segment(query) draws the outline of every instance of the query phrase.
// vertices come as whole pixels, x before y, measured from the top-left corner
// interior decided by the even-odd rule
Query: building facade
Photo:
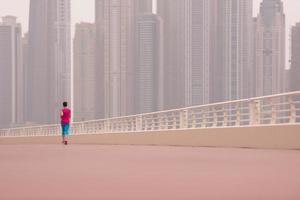
[[[104,113],[104,117],[114,117],[132,114],[134,113],[134,84],[135,76],[134,78],[135,60],[134,56],[135,40],[135,25],[138,13],[139,14],[147,12],[152,13],[152,0],[96,0],[96,14],[97,52],[97,73],[101,76],[98,78],[104,78],[98,84],[101,89],[98,90],[102,100],[98,102],[102,103],[102,108],[100,108]]]
[[[210,69],[213,65],[212,55],[213,57],[213,50],[212,41],[215,40],[213,31],[215,23],[214,19],[216,13],[213,12],[214,6],[216,5],[216,1],[212,0],[202,0],[200,1],[186,1],[185,6],[185,52],[185,106],[191,106],[195,105],[208,104],[210,101],[210,83],[211,73]]]
[[[300,23],[297,23],[296,25],[292,27],[291,34],[291,56],[290,83],[290,90],[293,91],[300,91]]]
[[[64,101],[71,103],[71,40],[70,17],[71,13],[70,8],[70,0],[30,0],[30,7],[29,30],[29,42],[28,59],[29,67],[28,72],[29,98],[28,96],[29,107],[31,111],[28,121],[39,124],[58,123],[59,121],[59,111]]]
[[[163,46],[163,27],[161,19],[157,15],[151,14],[142,14],[137,17],[136,30],[136,54],[135,85],[135,95],[136,109],[135,113],[147,113],[157,111],[163,109],[163,97],[164,93],[163,80]]]
[[[285,54],[286,56],[285,47],[285,15],[283,11],[283,2],[280,0],[264,0],[260,6],[260,12],[256,19],[256,23],[255,42],[256,47],[255,51],[256,83],[256,95],[261,96],[275,94],[284,92],[285,64]]]
[[[74,70],[73,85],[74,87],[73,92],[74,98],[73,102],[74,116],[74,121],[81,121],[92,120],[96,119],[96,101],[97,103],[96,94],[96,81],[95,56],[96,51],[95,50],[96,47],[95,44],[96,39],[95,24],[87,23],[79,23],[81,24],[76,24],[74,41],[73,42]]]
[[[22,56],[22,32],[21,25],[16,22],[16,17],[10,16],[2,17],[2,23],[0,23],[0,94],[1,98],[0,103],[0,112],[2,113],[0,116],[0,128],[8,128],[20,125],[24,122],[24,84]]]
[[[30,112],[29,101],[28,103],[30,93],[29,92],[29,84],[28,86],[29,80],[28,81],[29,73],[28,57],[29,45],[29,38],[28,33],[25,33],[22,39],[22,53],[23,65],[23,69],[24,75],[23,73],[24,81],[24,119],[25,123],[27,123],[27,119],[29,119],[29,114],[31,111]]]
[[[218,54],[218,59],[220,59],[222,68],[220,71],[224,76],[220,78],[218,86],[221,86],[218,93],[223,93],[222,97],[218,100],[227,101],[245,98],[252,96],[251,91],[253,73],[252,58],[252,45],[253,33],[252,14],[253,4],[252,0],[218,0],[219,7],[218,14],[218,25],[220,28],[218,32],[219,37],[218,41],[219,43],[217,47],[221,50]]]
[[[252,32],[252,0],[246,0],[238,1],[232,0],[158,0],[158,15],[161,16],[164,23],[164,34],[166,35],[164,43],[165,67],[165,89],[166,93],[165,100],[167,109],[179,107],[197,105],[243,98],[251,96],[252,58],[251,50]]]
[[[184,11],[184,6],[185,0],[157,0],[157,13],[161,18],[163,22],[164,26],[164,36],[165,36],[163,44],[164,48],[164,108],[165,110],[177,108],[185,106],[185,47],[184,32],[185,28]]]

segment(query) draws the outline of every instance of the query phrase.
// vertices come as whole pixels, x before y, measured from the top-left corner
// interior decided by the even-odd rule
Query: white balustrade
[[[93,134],[114,133],[144,132],[160,130],[174,130],[195,129],[219,127],[230,127],[253,126],[267,125],[286,124],[300,124],[300,92],[294,92],[268,96],[233,101],[204,105],[190,107],[179,109],[121,117],[89,121],[77,122],[71,124],[71,135]],[[60,125],[47,125],[45,126],[38,126],[17,128],[5,129],[0,129],[0,137],[18,137],[51,136],[58,136],[61,134]]]

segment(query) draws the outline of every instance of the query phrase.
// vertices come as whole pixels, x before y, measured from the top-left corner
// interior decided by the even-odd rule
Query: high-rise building
[[[216,8],[217,2],[214,0],[202,0],[194,1],[186,1],[184,6],[185,16],[185,27],[184,31],[185,45],[185,90],[185,106],[201,105],[210,103],[211,84],[212,68],[215,64],[215,48],[214,44],[216,37],[216,15],[217,17]]]
[[[3,128],[13,127],[19,125],[23,123],[24,109],[24,92],[22,54],[22,32],[21,25],[16,22],[16,17],[12,16],[6,16],[2,18],[2,23],[0,23],[0,94],[1,98],[0,103],[0,113],[2,113],[0,116],[0,127]]]
[[[165,40],[164,44],[165,52],[165,100],[167,109],[178,107],[196,105],[228,100],[238,99],[250,96],[251,70],[252,13],[252,0],[241,0],[243,1],[232,0],[158,0],[158,14],[161,16],[164,23]]]
[[[158,15],[161,16],[164,23],[164,33],[166,36],[164,40],[165,70],[165,103],[166,109],[193,105],[206,104],[210,102],[210,72],[211,74],[210,68],[214,63],[213,43],[215,39],[216,25],[216,0],[200,0],[196,1],[192,0],[158,0]]]
[[[96,93],[95,93],[97,101],[96,110],[96,118],[100,119],[105,117],[105,98],[104,93],[105,83],[104,76],[105,78],[104,71],[104,19],[104,1],[102,0],[95,0],[95,19],[96,35],[95,52],[96,50],[95,59],[95,67],[96,72],[95,73],[97,78],[96,81]]]
[[[29,84],[28,86],[29,80],[28,81],[29,74],[28,76],[29,70],[28,60],[29,42],[28,33],[25,33],[23,38],[22,39],[22,51],[23,65],[23,69],[24,75],[23,73],[24,81],[24,120],[26,123],[29,118],[29,113],[31,112],[29,106],[29,101],[28,103],[29,98],[28,95],[30,95],[29,90]]]
[[[280,0],[264,0],[260,5],[260,12],[256,19],[255,45],[256,45],[255,53],[256,81],[256,95],[261,96],[275,94],[280,93],[284,91],[285,58],[285,15],[283,9],[283,2]]]
[[[73,102],[74,116],[74,121],[80,121],[91,120],[96,119],[96,106],[97,102],[96,95],[96,82],[95,55],[95,40],[95,24],[87,23],[76,24],[74,43],[73,47],[74,49],[73,54],[74,58],[74,74],[73,83],[74,87],[73,92],[74,98]]]
[[[104,87],[99,89],[99,98],[103,99],[98,101],[103,105],[101,109],[105,113],[104,117],[113,117],[127,115],[134,113],[134,76],[135,60],[134,56],[135,40],[135,27],[136,17],[138,14],[152,11],[152,0],[96,0],[96,16],[97,52],[96,56],[97,60],[96,64],[98,77],[103,80],[98,83],[99,87]]]
[[[157,111],[163,109],[163,72],[164,74],[163,67],[163,28],[161,19],[157,15],[151,14],[142,14],[137,17],[136,30],[136,50],[135,48],[136,56],[136,70],[135,68],[136,76],[135,86],[136,86],[134,97],[135,95],[136,109],[135,113],[147,113]]]
[[[61,108],[63,100],[71,103],[71,41],[70,18],[70,0],[30,0],[30,7],[29,30],[29,45],[28,60],[29,66],[28,73],[29,99],[28,99],[30,111],[29,121],[40,124],[51,123],[55,123],[59,122],[59,109]]]
[[[300,23],[297,23],[296,25],[292,27],[291,36],[291,59],[290,86],[290,90],[293,91],[300,91]]]
[[[252,62],[251,62],[253,67],[253,71],[252,84],[253,82],[252,92],[253,96],[256,96],[257,94],[257,83],[258,85],[256,78],[257,80],[257,66],[256,68],[257,62],[257,58],[256,54],[257,46],[257,41],[256,37],[257,29],[257,18],[255,17],[253,17],[253,21],[252,25],[253,29],[252,39],[253,43],[252,48]]]
[[[291,90],[291,69],[285,69],[284,72],[283,76],[284,75],[283,87],[283,91],[284,93],[292,91]]]
[[[252,96],[251,91],[253,67],[252,64],[252,41],[253,37],[252,35],[253,25],[252,10],[253,4],[252,0],[218,0],[218,25],[220,28],[218,31],[218,47],[219,49],[218,58],[221,62],[218,68],[222,67],[219,72],[223,74],[217,82],[219,82],[219,88],[217,93],[223,93],[222,101],[235,100],[245,98]]]
[[[157,14],[161,17],[164,24],[164,36],[165,36],[163,45],[164,47],[164,109],[170,109],[177,108],[185,106],[185,47],[184,32],[185,28],[184,11],[184,4],[185,0],[157,0]]]
[[[134,2],[136,9],[137,12],[142,14],[145,13],[143,14],[148,14],[152,13],[153,1],[151,0],[134,0]]]

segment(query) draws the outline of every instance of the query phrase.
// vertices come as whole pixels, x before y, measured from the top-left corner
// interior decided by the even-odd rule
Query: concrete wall
[[[122,133],[91,135],[72,136],[70,139],[71,144],[88,144],[111,145],[149,145],[172,146],[183,146],[206,147],[227,147],[250,148],[277,149],[300,149],[300,125],[278,125],[274,126],[245,127],[231,128],[216,128],[187,130],[166,131],[158,132],[136,133],[128,133],[126,134]],[[26,138],[0,138],[0,144],[53,144],[60,143],[60,137],[30,137]]]

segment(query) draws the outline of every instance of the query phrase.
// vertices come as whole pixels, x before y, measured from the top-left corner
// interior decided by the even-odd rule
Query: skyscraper
[[[217,5],[215,0],[202,0],[194,1],[185,1],[185,34],[184,32],[185,40],[185,105],[188,106],[206,104],[210,103],[211,84],[211,69],[215,64],[214,56],[216,48],[212,45],[216,38],[215,36],[216,26],[216,17],[215,6]]]
[[[74,113],[74,121],[92,120],[96,119],[96,101],[97,103],[96,94],[96,81],[95,56],[95,40],[95,24],[87,23],[76,24],[74,43],[74,49],[73,54],[74,58],[74,99],[73,103]]]
[[[252,0],[187,0],[158,0],[158,13],[164,22],[164,31],[166,36],[164,44],[165,66],[166,70],[165,77],[166,104],[167,108],[171,108],[203,104],[213,102],[237,99],[250,96],[251,66],[252,16]]]
[[[215,49],[213,45],[214,44],[216,28],[216,5],[217,7],[216,0],[158,0],[158,14],[161,16],[164,23],[164,32],[166,36],[164,42],[165,54],[165,103],[167,109],[186,106],[205,104],[210,102],[210,90],[211,66],[214,65],[214,53]]]
[[[147,113],[157,111],[163,109],[163,68],[163,28],[161,19],[157,15],[151,14],[142,14],[137,17],[136,30],[136,50],[135,48],[136,56],[136,70],[135,68],[136,76],[135,86],[136,88],[134,93],[136,105],[136,113]]]
[[[244,98],[251,96],[251,83],[253,70],[252,63],[252,46],[251,48],[253,24],[252,13],[252,0],[218,0],[219,7],[218,14],[218,25],[220,28],[218,31],[219,42],[218,47],[221,51],[219,52],[218,57],[221,61],[219,67],[221,67],[220,71],[224,75],[220,77],[220,83],[219,93],[223,93],[222,101],[234,100]]]
[[[145,13],[149,14],[152,13],[153,1],[154,0],[134,0],[134,2],[136,9],[137,13],[143,14],[147,14]]]
[[[255,53],[256,67],[256,95],[259,96],[275,94],[280,93],[284,91],[285,50],[285,16],[283,10],[283,4],[281,0],[263,0],[260,6],[260,12],[256,20],[256,31],[255,35],[256,37],[255,41],[256,45]]]
[[[16,22],[16,17],[10,16],[2,17],[2,23],[0,23],[0,94],[1,98],[0,103],[0,113],[2,113],[0,116],[0,127],[4,128],[12,127],[23,123],[24,109],[24,92],[22,54],[22,34],[21,25]]]
[[[292,27],[291,36],[291,59],[290,86],[291,91],[300,91],[300,23],[297,23],[296,25]]]
[[[163,45],[164,47],[164,109],[170,109],[177,108],[185,106],[185,47],[184,32],[185,28],[184,13],[184,4],[185,0],[157,0],[157,14],[161,17],[164,24],[164,36],[165,36]]]
[[[99,87],[104,87],[98,91],[103,99],[98,101],[103,104],[105,117],[113,117],[130,114],[134,113],[134,68],[135,28],[136,16],[141,13],[152,11],[152,0],[96,0],[96,10],[97,56],[98,58],[96,63],[97,67],[97,74],[102,75],[103,81],[99,83]]]
[[[29,114],[31,111],[30,109],[28,100],[29,100],[28,96],[30,95],[29,90],[30,89],[28,84],[29,82],[28,78],[29,76],[29,65],[28,60],[29,42],[28,33],[25,33],[23,38],[22,39],[22,53],[23,65],[24,89],[24,120],[26,123],[29,118]]]
[[[55,123],[59,122],[59,109],[63,101],[67,101],[71,104],[71,42],[70,19],[70,0],[30,0],[30,7],[29,32],[29,71],[28,76],[29,84],[29,98],[31,115],[29,120],[35,123]]]

